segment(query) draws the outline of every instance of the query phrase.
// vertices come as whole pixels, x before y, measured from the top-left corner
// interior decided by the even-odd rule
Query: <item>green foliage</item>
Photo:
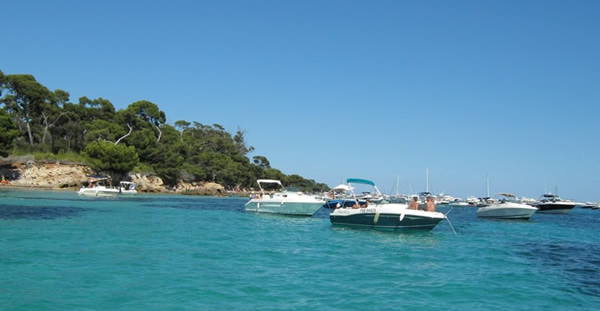
[[[155,172],[151,165],[147,163],[139,162],[138,163],[131,171],[131,173],[154,174]]]
[[[263,156],[254,156],[253,159],[254,164],[264,169],[268,169],[271,168],[270,164],[267,158]]]
[[[14,144],[14,140],[18,135],[18,131],[15,123],[10,117],[8,113],[4,110],[0,109],[0,156],[7,156],[9,150],[11,150]]]
[[[125,134],[125,131],[122,126],[110,121],[99,119],[97,119],[85,125],[86,131],[84,138],[85,142],[87,143],[99,140],[114,142],[121,136]]]
[[[101,98],[93,99],[83,96],[75,104],[69,101],[69,92],[62,90],[50,91],[30,75],[6,75],[0,70],[0,153],[13,149],[17,153],[34,153],[38,159],[86,162],[98,173],[112,173],[121,175],[132,171],[145,173],[154,172],[169,185],[173,185],[183,178],[186,182],[215,181],[230,189],[254,187],[258,178],[279,179],[287,185],[300,187],[306,191],[320,190],[326,186],[296,175],[288,176],[271,166],[266,156],[254,156],[251,162],[247,155],[255,149],[245,142],[245,131],[239,128],[233,136],[220,124],[205,125],[194,121],[178,120],[173,126],[166,123],[166,114],[155,104],[145,100],[133,102],[125,109],[116,110],[109,100]]]
[[[88,165],[97,172],[101,172],[123,174],[130,172],[138,163],[138,156],[134,147],[120,144],[116,145],[112,143],[104,141],[95,141],[87,144],[84,153]]]

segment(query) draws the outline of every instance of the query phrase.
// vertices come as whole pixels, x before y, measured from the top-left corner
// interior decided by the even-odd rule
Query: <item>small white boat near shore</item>
[[[133,182],[125,181],[121,181],[120,184],[119,190],[119,194],[137,194],[136,186],[138,186]]]
[[[118,188],[111,186],[111,180],[109,177],[99,176],[87,176],[91,178],[90,179],[87,186],[82,186],[78,191],[79,196],[96,197],[114,197],[121,194],[137,194],[136,185],[135,183],[126,181],[121,181]]]

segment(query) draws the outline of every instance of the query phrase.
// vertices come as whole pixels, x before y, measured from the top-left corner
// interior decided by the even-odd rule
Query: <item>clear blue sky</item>
[[[459,196],[486,195],[486,179],[489,175],[491,193],[506,192],[537,198],[546,189],[575,200],[600,200],[600,1],[210,1],[18,1],[3,2],[0,68],[5,74],[28,73],[50,89],[63,89],[70,92],[72,103],[82,96],[107,98],[119,109],[141,99],[152,101],[164,110],[171,124],[178,120],[196,121],[205,124],[219,123],[232,133],[239,127],[245,130],[247,143],[257,149],[249,156],[262,155],[286,174],[297,174],[334,186],[347,177],[372,178],[384,192],[391,192],[398,174],[402,193],[425,191],[425,168],[429,169],[430,190]]]

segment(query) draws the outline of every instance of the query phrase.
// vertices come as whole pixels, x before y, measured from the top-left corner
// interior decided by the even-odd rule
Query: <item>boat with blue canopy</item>
[[[416,229],[431,230],[440,222],[447,218],[443,213],[409,209],[407,203],[391,203],[384,199],[383,196],[373,181],[356,178],[348,178],[347,183],[351,186],[353,198],[348,200],[353,204],[347,204],[346,201],[338,206],[334,211],[330,213],[330,220],[333,225],[338,226],[345,226],[371,228],[388,230],[407,229]],[[352,184],[360,184],[372,186],[374,190],[373,200],[368,198],[361,200],[354,192]]]

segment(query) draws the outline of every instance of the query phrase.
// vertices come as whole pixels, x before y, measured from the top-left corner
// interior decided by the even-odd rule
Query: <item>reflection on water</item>
[[[28,219],[32,220],[43,219],[69,218],[78,216],[79,212],[80,213],[86,210],[83,208],[64,206],[53,206],[49,207],[14,205],[0,205],[0,219]]]
[[[183,196],[164,196],[162,197],[155,197],[146,204],[142,204],[147,207],[162,208],[190,209],[195,210],[218,210],[239,211],[243,211],[244,207],[244,203],[248,200],[243,200],[239,198],[217,198],[205,197]]]

